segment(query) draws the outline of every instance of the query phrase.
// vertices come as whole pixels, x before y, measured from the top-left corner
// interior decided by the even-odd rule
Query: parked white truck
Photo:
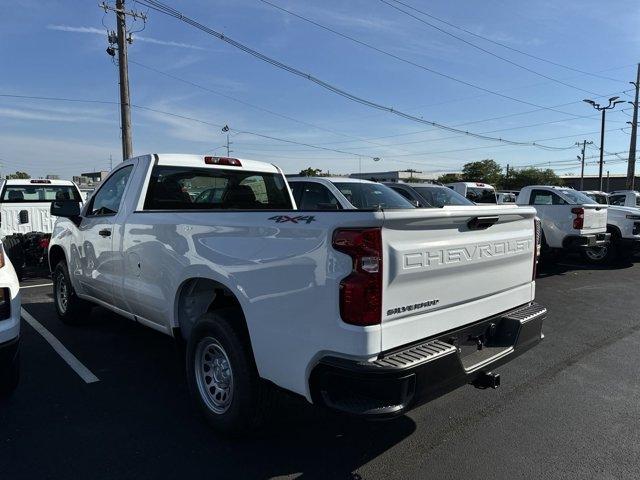
[[[619,191],[614,191],[609,194],[609,204],[615,206],[640,207],[640,192],[635,191],[631,190],[621,190]]]
[[[43,179],[1,179],[0,184],[0,237],[4,244],[5,251],[11,260],[19,279],[25,266],[38,266],[46,262],[49,240],[56,219],[50,215],[51,202],[55,200],[68,200],[81,201],[82,197],[76,185],[72,181]]]
[[[617,259],[629,259],[640,247],[640,208],[634,206],[636,201],[634,192],[626,192],[622,194],[617,194],[614,200],[617,204],[609,205],[611,195],[601,191],[583,191],[583,193],[596,202],[603,205],[608,205],[607,212],[607,232],[611,234],[611,241],[609,245],[590,249],[588,253],[591,263],[607,263]],[[619,206],[624,203],[622,199],[628,194],[632,202],[632,206]]]
[[[588,260],[593,260],[593,247],[597,248],[606,246],[609,242],[611,234],[607,232],[607,206],[599,204],[585,195],[575,190],[564,187],[540,185],[535,185],[522,188],[517,198],[517,205],[526,206],[534,206],[541,221],[542,233],[542,251],[564,250],[569,251],[579,251]]]
[[[55,306],[63,322],[82,322],[89,314],[89,307],[96,304],[186,342],[186,372],[193,399],[213,427],[226,432],[248,431],[265,411],[270,383],[305,397],[308,401],[341,412],[374,418],[395,416],[469,382],[482,388],[499,386],[499,376],[492,370],[540,342],[546,309],[534,302],[538,237],[534,208],[509,206],[463,206],[440,209],[298,210],[282,171],[270,164],[235,158],[174,155],[146,155],[123,162],[107,177],[82,210],[76,202],[53,202],[52,213],[58,217],[49,251]]]

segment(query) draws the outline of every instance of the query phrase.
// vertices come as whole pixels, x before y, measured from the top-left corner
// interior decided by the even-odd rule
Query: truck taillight
[[[571,212],[576,215],[576,216],[573,221],[573,228],[579,230],[583,229],[584,221],[584,209],[579,207],[576,207],[572,208]]]
[[[532,280],[535,280],[537,273],[537,267],[538,263],[541,253],[541,242],[542,232],[541,221],[538,217],[534,217],[535,244],[534,251],[533,269],[532,276]]]
[[[375,325],[381,323],[382,309],[382,244],[380,228],[365,228],[363,229],[339,229],[334,232],[332,243],[334,249],[348,255],[352,258],[352,272],[340,282],[340,313],[342,320],[346,323],[360,326]]]
[[[233,166],[242,167],[241,161],[236,158],[224,157],[204,156],[204,160],[206,164],[214,165]]]

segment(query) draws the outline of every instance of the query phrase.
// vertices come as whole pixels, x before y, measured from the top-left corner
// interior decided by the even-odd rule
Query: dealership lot
[[[169,338],[96,307],[86,325],[71,327],[57,322],[47,278],[29,277],[23,284],[23,307],[99,380],[87,383],[31,325],[23,322],[22,381],[14,396],[0,404],[0,462],[3,478],[174,478],[180,474],[190,478],[206,474],[220,478],[320,477],[325,478],[495,478],[635,478],[640,466],[640,433],[636,427],[640,412],[640,302],[640,263],[604,268],[584,267],[572,259],[544,268],[537,284],[537,300],[549,309],[544,343],[500,369],[502,388],[482,391],[466,386],[391,422],[362,422],[325,414],[297,399],[283,396],[265,428],[250,439],[223,440],[211,431],[192,408],[184,379],[182,353]]]

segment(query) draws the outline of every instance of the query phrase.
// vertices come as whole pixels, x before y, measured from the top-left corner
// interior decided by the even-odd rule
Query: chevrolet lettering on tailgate
[[[428,268],[437,268],[443,266],[459,263],[488,260],[494,258],[503,256],[524,254],[531,251],[533,243],[530,238],[493,242],[462,246],[428,250],[420,252],[412,252],[404,255],[403,269]]]

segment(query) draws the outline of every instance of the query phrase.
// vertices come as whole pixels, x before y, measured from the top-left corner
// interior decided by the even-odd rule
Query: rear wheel
[[[581,252],[582,256],[588,263],[597,265],[600,264],[604,264],[612,262],[617,256],[616,247],[613,243],[608,244],[608,245],[600,247],[591,247],[586,249]]]
[[[209,424],[219,432],[234,435],[242,435],[259,425],[266,410],[268,388],[259,378],[248,340],[238,325],[243,321],[241,312],[236,309],[230,308],[205,313],[192,330],[187,345],[186,371],[189,388],[194,402]]]
[[[3,242],[4,249],[12,264],[16,273],[18,280],[22,280],[23,276],[25,259],[25,254],[21,238],[15,235],[6,236]]]
[[[90,303],[79,298],[76,294],[70,279],[67,265],[65,261],[60,261],[54,270],[53,275],[53,286],[54,302],[57,314],[60,320],[68,324],[77,324],[85,320],[92,307]]]

